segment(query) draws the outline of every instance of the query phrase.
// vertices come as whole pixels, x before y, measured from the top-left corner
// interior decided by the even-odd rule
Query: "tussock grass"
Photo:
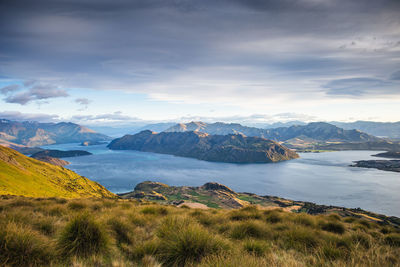
[[[396,247],[400,247],[400,234],[396,233],[390,233],[392,234],[388,234],[384,239],[385,243],[391,246]]]
[[[160,242],[158,250],[159,257],[164,264],[168,266],[184,266],[189,263],[194,262],[199,262],[203,257],[215,254],[227,248],[227,245],[220,239],[213,235],[196,222],[188,218],[183,217],[167,217],[158,230],[156,235],[160,238]]]
[[[87,214],[82,214],[74,218],[66,225],[61,234],[58,241],[58,245],[62,253],[65,257],[72,256],[85,257],[93,255],[93,254],[106,253],[108,248],[108,238],[106,234],[101,225],[96,222],[92,217]]]
[[[270,250],[270,246],[267,242],[258,240],[251,239],[246,241],[245,242],[243,246],[244,246],[244,250],[251,254],[255,255],[260,257],[264,255]]]
[[[263,222],[254,220],[252,221],[240,222],[235,224],[232,228],[230,236],[235,239],[254,238],[261,238],[266,237],[270,234],[270,230]]]
[[[329,221],[331,222],[324,222],[320,223],[320,226],[322,230],[330,232],[339,234],[343,234],[346,230],[345,226],[341,223],[339,222],[335,222]]]
[[[321,215],[315,216],[302,213],[292,213],[279,210],[263,210],[252,205],[238,210],[211,210],[185,209],[148,203],[139,203],[135,201],[86,199],[65,200],[56,198],[38,199],[7,196],[0,198],[0,266],[174,266],[347,266],[400,266],[400,230],[390,225],[382,225],[359,218],[344,218],[333,215]]]
[[[6,225],[1,225],[0,230],[0,266],[44,266],[50,262],[54,255],[54,251],[50,248],[48,240],[39,234],[26,227],[13,223],[9,223]]]

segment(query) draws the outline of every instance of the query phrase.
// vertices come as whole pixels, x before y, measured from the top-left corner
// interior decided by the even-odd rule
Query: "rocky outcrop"
[[[202,160],[218,162],[243,163],[262,163],[275,162],[297,158],[297,153],[273,141],[257,137],[248,137],[241,135],[211,135],[199,132],[164,132],[159,134],[149,131],[143,131],[135,135],[125,135],[124,137],[113,140],[108,146],[110,149],[121,150],[134,150],[167,154],[194,158]]]
[[[226,186],[218,183],[213,182],[209,182],[205,184],[201,187],[205,190],[208,190],[213,191],[211,190],[220,191],[224,191],[235,194],[235,192],[233,190]]]

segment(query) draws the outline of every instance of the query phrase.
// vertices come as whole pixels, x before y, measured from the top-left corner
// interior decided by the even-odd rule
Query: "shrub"
[[[237,239],[241,239],[253,237],[254,238],[260,238],[264,237],[268,234],[268,230],[266,226],[266,225],[261,222],[257,221],[248,221],[246,222],[242,222],[238,224],[234,225],[234,226],[231,232],[231,237]]]
[[[330,232],[339,234],[343,234],[345,232],[345,228],[343,224],[339,222],[327,222],[325,223],[321,223],[321,228],[322,230]]]
[[[262,256],[269,250],[270,246],[266,242],[258,240],[247,240],[244,244],[244,249],[251,254],[255,255],[256,256]]]
[[[58,241],[58,244],[61,251],[62,255],[67,257],[70,256],[86,257],[90,255],[107,252],[108,244],[108,240],[106,235],[104,231],[101,226],[85,213],[76,217],[69,222],[65,227]]]
[[[400,247],[400,234],[396,233],[392,233],[387,235],[386,235],[384,239],[385,243],[391,246],[396,247]]]
[[[10,223],[5,226],[0,227],[0,266],[44,266],[48,264],[54,255],[48,245],[49,241],[42,236],[25,227],[22,227],[14,223]]]
[[[166,266],[184,266],[193,262],[199,262],[203,257],[217,253],[226,248],[226,244],[220,239],[205,229],[194,221],[187,218],[174,217],[170,217],[165,220],[157,231],[157,235],[160,239],[160,242],[157,254]]]

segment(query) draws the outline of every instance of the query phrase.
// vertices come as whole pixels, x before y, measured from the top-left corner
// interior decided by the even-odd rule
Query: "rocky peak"
[[[202,186],[203,189],[211,191],[215,191],[219,190],[224,191],[235,194],[236,192],[231,189],[228,187],[222,184],[214,182],[208,182]]]

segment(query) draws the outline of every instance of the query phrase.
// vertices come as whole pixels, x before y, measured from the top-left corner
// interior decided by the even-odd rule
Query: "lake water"
[[[49,145],[45,148],[65,150],[77,149],[90,151],[94,155],[71,158],[66,158],[71,164],[66,167],[103,185],[112,192],[118,193],[132,191],[136,184],[148,180],[161,182],[171,185],[180,185],[199,186],[211,181],[224,184],[239,192],[249,192],[264,195],[272,195],[297,200],[314,202],[318,204],[334,205],[352,208],[360,207],[364,209],[388,215],[400,216],[400,173],[389,172],[371,169],[348,167],[354,160],[378,159],[370,156],[380,152],[374,151],[349,151],[318,153],[301,153],[300,158],[284,162],[268,164],[236,164],[207,162],[193,159],[160,154],[134,151],[116,151],[108,150],[105,145],[82,147],[77,144]]]

